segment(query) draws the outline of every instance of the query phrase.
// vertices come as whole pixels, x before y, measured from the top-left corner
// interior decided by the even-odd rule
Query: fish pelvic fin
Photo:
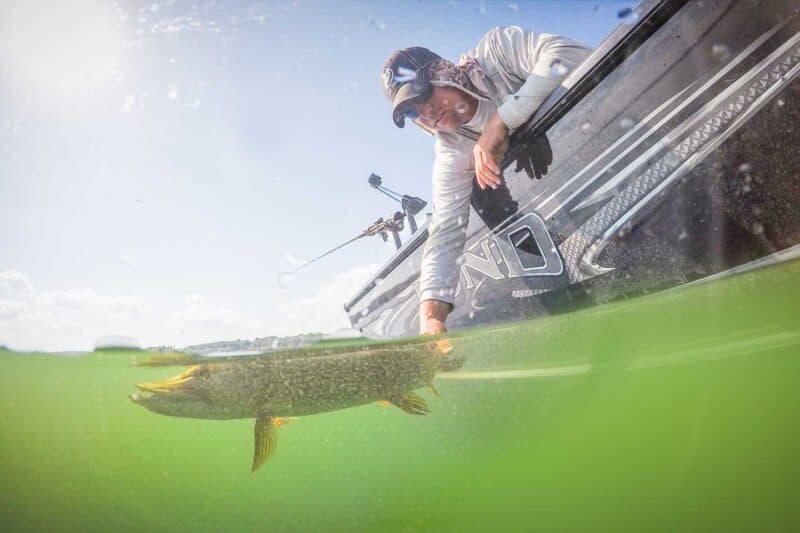
[[[424,399],[413,391],[406,391],[392,394],[389,399],[390,402],[407,413],[415,415],[426,415],[430,413],[430,409]]]
[[[253,460],[251,472],[253,472],[269,459],[274,452],[277,445],[278,437],[278,433],[276,427],[283,424],[283,419],[267,416],[257,418],[254,432],[255,444]]]

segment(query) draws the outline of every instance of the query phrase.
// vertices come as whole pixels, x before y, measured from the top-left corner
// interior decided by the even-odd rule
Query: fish
[[[433,341],[388,345],[365,346],[358,349],[307,351],[297,350],[252,357],[197,364],[170,378],[136,385],[141,392],[129,396],[131,401],[155,413],[167,416],[222,420],[255,418],[253,459],[251,471],[255,471],[271,457],[276,449],[278,437],[277,428],[288,423],[296,417],[328,412],[376,402],[391,404],[412,415],[426,415],[431,412],[424,399],[413,390],[428,387],[438,396],[433,380],[437,372],[457,370],[465,360],[452,355],[453,344],[445,338]]]

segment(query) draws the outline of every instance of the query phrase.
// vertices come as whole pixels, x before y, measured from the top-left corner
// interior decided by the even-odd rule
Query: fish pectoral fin
[[[277,427],[276,420],[285,420],[267,416],[263,416],[256,419],[255,430],[255,444],[253,460],[251,472],[253,472],[269,459],[274,452],[277,445],[278,437]]]
[[[432,382],[428,385],[428,387],[433,394],[437,399],[441,399],[441,395]]]
[[[392,405],[394,405],[388,400],[379,400],[376,402],[379,406],[384,407],[389,407]]]
[[[431,412],[424,399],[413,391],[405,391],[403,392],[396,393],[389,397],[390,402],[407,413],[415,415],[425,415]]]

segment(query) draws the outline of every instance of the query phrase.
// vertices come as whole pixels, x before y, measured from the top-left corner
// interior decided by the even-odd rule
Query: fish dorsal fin
[[[390,402],[407,413],[415,415],[425,415],[430,413],[429,408],[424,399],[413,391],[405,391],[403,392],[396,393],[389,397]]]
[[[251,471],[253,472],[269,459],[274,452],[277,445],[278,437],[276,426],[272,417],[266,416],[261,416],[256,420],[255,429],[255,446],[252,467]]]

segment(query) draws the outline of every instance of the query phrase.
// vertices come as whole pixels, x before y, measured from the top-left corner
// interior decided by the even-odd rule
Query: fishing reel
[[[384,218],[380,218],[364,231],[364,235],[380,235],[384,242],[388,242],[388,235],[391,233],[394,239],[394,244],[398,250],[402,244],[399,237],[399,233],[404,229],[404,220],[406,215],[399,211],[388,217]]]
[[[417,230],[417,225],[414,216],[420,212],[427,206],[427,202],[420,198],[407,195],[402,195],[383,186],[382,183],[382,177],[372,172],[368,179],[369,185],[387,196],[400,203],[403,211],[403,214],[408,217],[409,226],[413,235]]]

